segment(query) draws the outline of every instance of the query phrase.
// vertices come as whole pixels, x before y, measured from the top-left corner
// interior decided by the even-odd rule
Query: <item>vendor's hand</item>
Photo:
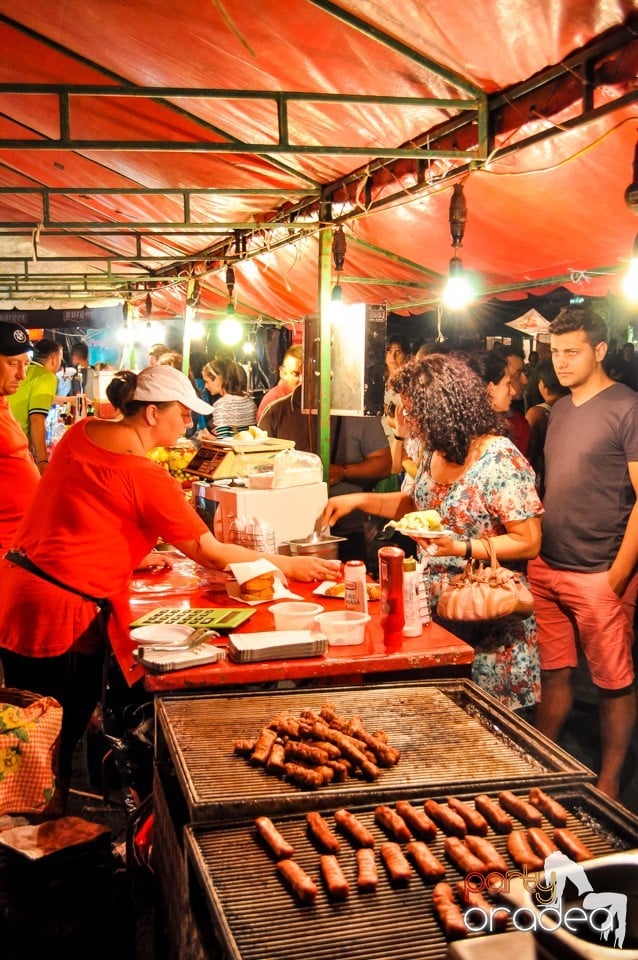
[[[159,551],[150,551],[136,567],[134,572],[155,572],[163,570],[169,570],[173,568],[173,563],[169,558]]]
[[[322,515],[321,522],[322,527],[326,525],[333,526],[337,521],[357,508],[359,495],[357,494],[347,494],[330,498],[327,503]]]
[[[319,557],[306,555],[307,556],[280,557],[280,567],[286,576],[292,579],[305,582],[316,580],[339,580],[341,576],[341,562],[337,560],[330,560]]]

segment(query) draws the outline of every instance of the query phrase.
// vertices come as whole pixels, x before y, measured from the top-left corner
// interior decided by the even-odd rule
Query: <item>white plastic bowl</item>
[[[282,601],[267,608],[273,614],[276,630],[283,630],[310,629],[315,621],[316,616],[324,611],[324,607],[314,602],[298,601]]]
[[[354,645],[364,643],[366,625],[371,619],[370,614],[353,611],[343,610],[326,612],[319,614],[314,618],[320,630],[327,638],[329,645]]]

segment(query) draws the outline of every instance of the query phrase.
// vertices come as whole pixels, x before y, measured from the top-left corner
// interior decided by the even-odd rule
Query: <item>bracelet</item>
[[[48,463],[50,461],[47,459],[41,459],[36,461],[36,464],[44,463]]]
[[[394,434],[394,439],[397,441],[404,442],[405,438]]]
[[[469,561],[472,557],[472,544],[470,538],[465,538],[465,548],[464,559]]]

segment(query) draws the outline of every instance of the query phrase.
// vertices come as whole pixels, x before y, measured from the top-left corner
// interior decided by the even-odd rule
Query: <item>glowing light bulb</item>
[[[629,267],[623,279],[622,286],[624,296],[631,304],[638,304],[638,256],[631,258],[629,263]]]
[[[219,339],[224,345],[231,346],[236,345],[241,339],[243,335],[243,331],[242,324],[232,317],[228,317],[220,323],[218,331]]]

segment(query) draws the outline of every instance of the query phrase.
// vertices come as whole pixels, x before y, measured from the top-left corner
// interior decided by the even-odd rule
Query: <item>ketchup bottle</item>
[[[384,546],[378,550],[379,578],[381,593],[380,601],[381,605],[381,623],[383,627],[385,643],[400,643],[402,638],[402,630],[404,626],[403,562],[405,555],[404,551],[398,547]]]

